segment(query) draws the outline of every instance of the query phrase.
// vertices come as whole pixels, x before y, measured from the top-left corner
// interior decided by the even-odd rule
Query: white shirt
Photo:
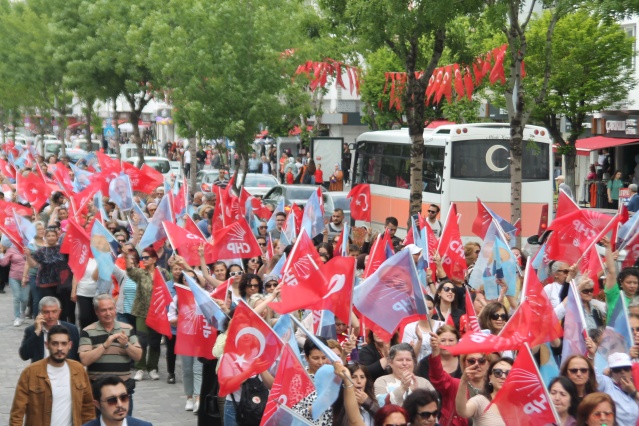
[[[47,363],[47,374],[51,384],[52,394],[51,425],[69,426],[73,426],[72,412],[73,412],[71,392],[70,370],[68,365],[65,361],[60,367],[54,367]]]
[[[184,163],[186,164],[190,164],[191,162],[191,152],[187,150],[187,151],[184,152]]]
[[[432,353],[432,348],[430,343],[431,335],[427,332],[425,333],[420,326],[420,330],[422,333],[422,342],[419,354],[417,354],[417,360],[420,361]],[[418,322],[413,322],[406,325],[402,339],[402,343],[407,343],[411,344],[417,341],[417,337],[415,331],[415,327]],[[444,322],[432,319],[429,320],[435,334],[439,328],[445,324]]]
[[[92,276],[94,271],[97,267],[97,263],[94,258],[90,258],[87,263],[87,267],[83,276],[78,283],[76,294],[79,296],[88,297],[92,297],[96,296],[97,292],[97,281],[93,280]]]
[[[554,282],[543,287],[551,303],[553,308],[555,308],[561,303],[560,296],[562,285],[556,282]]]
[[[434,234],[437,238],[441,237],[442,229],[443,226],[440,220],[436,219],[435,219],[434,223],[429,220],[427,220],[427,221],[431,228]]]

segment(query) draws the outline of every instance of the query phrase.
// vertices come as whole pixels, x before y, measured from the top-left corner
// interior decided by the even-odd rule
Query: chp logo
[[[250,253],[251,249],[249,244],[244,241],[246,231],[240,223],[234,223],[228,233],[229,239],[226,248],[229,251],[235,254],[243,254]]]

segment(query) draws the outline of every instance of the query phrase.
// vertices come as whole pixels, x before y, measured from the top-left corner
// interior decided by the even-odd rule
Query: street
[[[166,363],[164,357],[165,347],[163,344],[160,362],[160,381],[152,381],[148,379],[138,382],[133,399],[134,403],[134,417],[148,421],[157,426],[184,426],[197,424],[197,417],[191,412],[183,411],[186,399],[183,393],[181,364],[178,356],[176,368],[176,384],[172,385],[167,384]],[[11,292],[8,285],[5,289],[6,294],[0,294],[0,353],[4,356],[4,360],[0,366],[0,426],[5,426],[9,424],[9,415],[14,395],[15,385],[23,368],[28,365],[28,361],[22,361],[17,352],[26,326],[33,324],[33,320],[28,319],[21,327],[13,327],[13,305]]]

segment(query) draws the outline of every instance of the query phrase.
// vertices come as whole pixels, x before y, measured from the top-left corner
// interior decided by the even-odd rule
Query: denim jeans
[[[226,400],[224,407],[224,426],[237,426],[236,413],[235,406],[232,400]]]
[[[9,283],[11,290],[13,298],[14,314],[14,318],[20,318],[24,313],[28,303],[30,289],[28,285],[22,286],[20,281],[16,279],[9,278]]]
[[[198,357],[186,356],[181,355],[180,358],[182,363],[183,379],[184,392],[186,396],[199,396],[201,387],[202,377],[202,363],[196,359]]]

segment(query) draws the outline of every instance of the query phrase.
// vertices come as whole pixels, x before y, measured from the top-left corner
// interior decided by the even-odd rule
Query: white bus
[[[446,125],[424,130],[423,201],[422,211],[425,216],[428,205],[432,203],[441,207],[440,217],[445,218],[451,202],[456,203],[458,211],[461,215],[460,227],[461,235],[466,239],[473,236],[472,223],[477,214],[477,198],[481,199],[490,208],[505,219],[510,220],[511,191],[509,163],[510,128],[506,123],[477,123],[473,124]],[[353,183],[371,183],[372,222],[374,226],[383,225],[386,217],[393,216],[397,218],[401,227],[405,227],[408,220],[410,187],[410,155],[411,143],[407,128],[398,130],[367,132],[359,136],[356,141],[353,170]],[[553,153],[551,140],[545,127],[525,126],[522,180],[522,235],[526,237],[537,234],[543,205],[552,213],[553,199],[552,166]]]

